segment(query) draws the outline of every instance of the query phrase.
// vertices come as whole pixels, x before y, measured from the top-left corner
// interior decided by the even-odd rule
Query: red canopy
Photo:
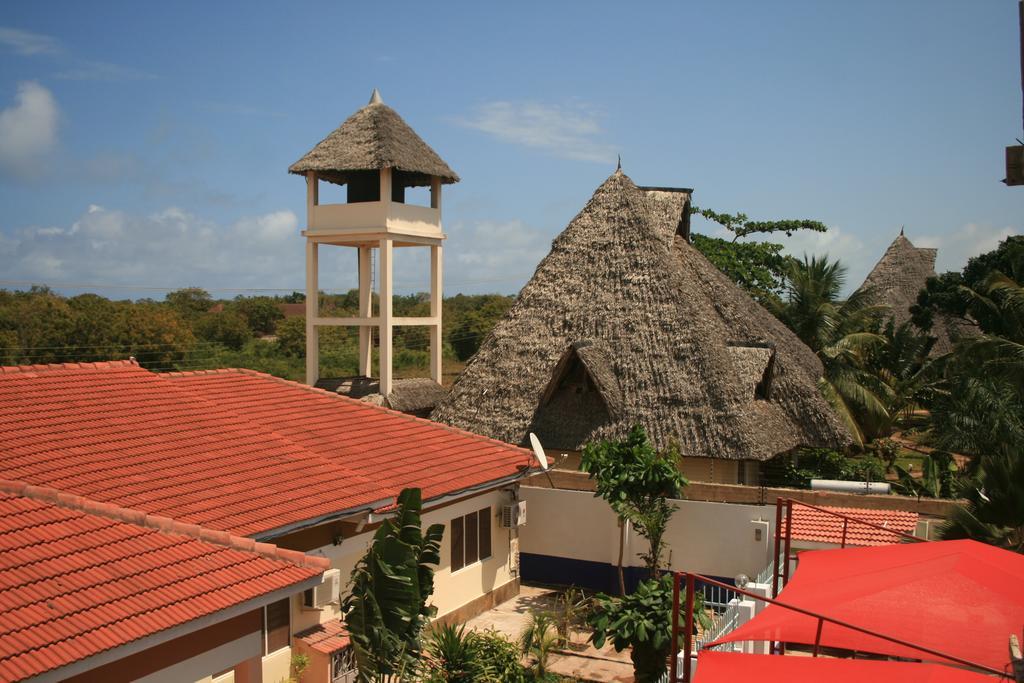
[[[1024,624],[1024,556],[968,540],[801,552],[796,574],[779,596],[779,601],[882,634],[1000,670],[1009,666],[1008,639],[1011,633],[1020,633]],[[814,643],[818,619],[771,604],[756,617],[718,642],[764,640],[810,645]],[[825,622],[821,636],[821,646],[933,661],[944,660],[870,635]]]
[[[746,681],[761,683],[862,683],[867,680],[873,683],[993,683],[994,679],[989,676],[943,665],[882,661],[816,658],[797,656],[752,655],[704,650],[698,656],[694,683],[740,683]]]

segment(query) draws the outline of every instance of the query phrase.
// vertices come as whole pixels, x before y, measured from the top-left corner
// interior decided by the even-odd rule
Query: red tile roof
[[[794,504],[792,511],[793,528],[792,539],[799,540],[835,544],[842,544],[844,519],[802,505]],[[824,507],[823,509],[903,533],[912,534],[915,529],[919,517],[917,513],[893,510],[883,510],[837,507]],[[891,533],[850,520],[847,524],[846,537],[846,545],[861,546],[873,546],[899,543],[899,536]],[[782,533],[785,534],[785,518],[783,518]]]
[[[350,638],[343,622],[339,619],[332,619],[295,635],[297,638],[313,649],[326,654],[331,654],[350,645]]]
[[[255,541],[93,501],[20,482],[0,481],[0,680],[20,681],[189,622],[288,588],[298,588],[322,574],[329,561]]]
[[[184,387],[225,409],[235,410],[307,450],[377,483],[384,495],[394,497],[405,487],[421,487],[424,500],[475,487],[519,474],[525,468],[536,464],[531,451],[444,425],[254,371],[233,369],[184,373],[167,373],[160,376],[169,384]]]
[[[517,474],[532,462],[529,451],[271,376],[243,370],[157,375],[129,361],[0,368],[0,477],[19,480],[240,535],[271,535],[288,527],[347,512],[387,506],[404,486],[420,486],[426,499],[480,486]]]

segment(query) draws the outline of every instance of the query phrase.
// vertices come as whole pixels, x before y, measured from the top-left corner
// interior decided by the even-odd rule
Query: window
[[[492,550],[491,537],[491,509],[488,507],[464,516],[454,518],[451,523],[451,561],[452,571],[456,571],[470,564],[490,558]]]
[[[286,598],[264,607],[263,622],[264,648],[263,654],[267,655],[290,645],[290,600]]]

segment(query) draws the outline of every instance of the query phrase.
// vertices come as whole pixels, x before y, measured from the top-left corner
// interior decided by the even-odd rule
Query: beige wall
[[[755,461],[747,461],[694,457],[683,457],[681,461],[680,469],[687,478],[692,481],[727,484],[743,483],[749,485],[757,485],[759,481],[759,464]]]
[[[439,522],[446,526],[441,549],[441,563],[435,572],[432,604],[438,608],[438,616],[442,616],[499,587],[515,578],[510,566],[510,531],[500,527],[500,507],[511,502],[511,493],[492,491],[465,499],[438,509],[428,510],[422,515],[423,528]],[[492,512],[491,523],[492,557],[452,573],[450,563],[450,521],[455,518],[489,506]],[[372,541],[373,532],[367,532],[343,540],[340,546],[329,545],[316,549],[331,560],[332,566],[340,569],[342,593],[346,594],[348,580],[355,565],[364,555]],[[328,616],[298,613],[293,607],[293,620],[310,625],[336,617],[337,613]]]

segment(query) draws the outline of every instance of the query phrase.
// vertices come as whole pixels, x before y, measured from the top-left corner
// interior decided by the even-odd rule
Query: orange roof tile
[[[428,498],[473,488],[516,475],[532,463],[529,451],[263,374],[243,370],[159,375],[140,368],[132,361],[0,368],[0,439],[6,446],[0,457],[0,476],[54,488],[82,496],[241,535],[271,535],[289,527],[348,512],[387,506],[404,486],[420,486]]]
[[[853,518],[846,525],[846,546],[874,546],[900,543],[899,535],[862,524],[856,523],[853,519],[860,520],[906,534],[912,534],[916,527],[919,515],[913,512],[839,507],[824,507],[823,509]],[[791,539],[836,544],[842,544],[844,522],[842,518],[794,503],[792,511],[793,532]],[[785,535],[785,517],[780,531]]]
[[[326,654],[331,654],[348,646],[350,641],[346,627],[340,619],[333,619],[296,634],[297,638],[313,649]]]
[[[0,679],[15,681],[45,673],[194,620],[292,587],[296,590],[322,574],[329,561],[218,532],[210,532],[200,528],[18,482],[0,480]]]

